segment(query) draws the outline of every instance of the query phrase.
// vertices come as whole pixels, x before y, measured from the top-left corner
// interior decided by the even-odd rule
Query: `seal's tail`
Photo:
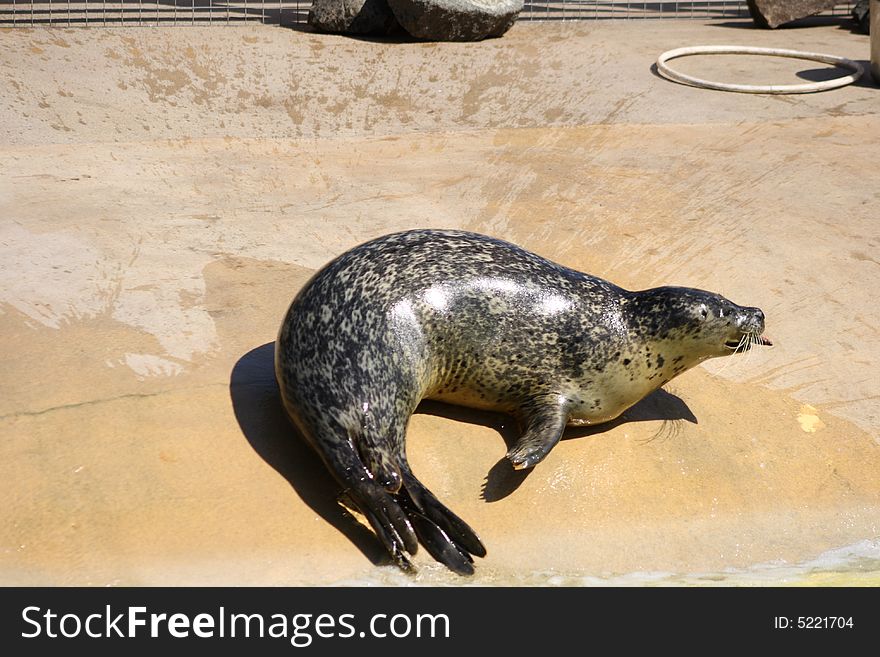
[[[397,497],[408,517],[420,541],[434,558],[458,574],[469,575],[474,573],[472,555],[482,557],[486,555],[485,548],[475,532],[462,520],[445,506],[407,469],[402,472],[402,485]]]

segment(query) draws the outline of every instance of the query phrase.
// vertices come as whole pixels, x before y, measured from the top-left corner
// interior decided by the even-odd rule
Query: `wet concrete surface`
[[[272,372],[272,342],[289,301],[315,269],[348,247],[387,232],[414,227],[453,227],[486,232],[634,290],[669,283],[705,288],[764,310],[774,347],[688,371],[607,428],[574,431],[531,474],[513,473],[503,461],[509,419],[428,405],[411,422],[407,449],[416,475],[480,534],[490,554],[479,562],[475,583],[548,582],[558,573],[594,580],[643,573],[722,573],[763,564],[798,564],[847,545],[880,545],[880,420],[878,416],[878,202],[880,198],[880,90],[869,81],[822,94],[778,97],[729,94],[682,87],[655,76],[650,66],[661,51],[685,45],[728,43],[799,48],[867,60],[868,38],[831,25],[771,32],[690,21],[519,24],[503,38],[479,44],[388,43],[266,27],[0,31],[0,291],[0,436],[0,581],[7,584],[310,584],[373,581],[385,560],[374,538],[335,505],[336,486],[282,417]],[[680,68],[704,77],[750,76],[745,82],[786,81],[814,65],[770,62],[761,70],[698,57]],[[425,583],[455,582],[418,555]]]

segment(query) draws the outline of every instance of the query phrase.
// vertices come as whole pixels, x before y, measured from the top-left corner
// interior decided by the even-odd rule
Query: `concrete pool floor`
[[[704,288],[764,309],[774,347],[688,371],[611,427],[572,434],[526,477],[502,463],[509,420],[430,406],[410,423],[408,451],[416,475],[480,534],[489,550],[471,583],[650,581],[654,574],[706,574],[713,581],[766,564],[808,564],[827,551],[861,545],[875,564],[852,581],[877,583],[880,546],[879,302],[880,90],[869,80],[824,94],[774,97],[719,93],[672,84],[651,73],[659,52],[684,45],[724,43],[795,48],[867,60],[869,39],[834,24],[772,32],[748,29],[749,23],[635,22],[521,23],[503,38],[480,44],[385,43],[269,27],[0,30],[0,340],[0,584],[245,584],[408,583],[383,563],[377,542],[336,507],[334,482],[287,426],[276,402],[270,344],[292,296],[316,268],[343,250],[380,234],[411,227],[455,227],[492,234],[633,289],[671,283]],[[682,71],[739,82],[794,82],[823,75],[807,62],[721,58],[680,61]],[[455,583],[420,552],[420,583]]]

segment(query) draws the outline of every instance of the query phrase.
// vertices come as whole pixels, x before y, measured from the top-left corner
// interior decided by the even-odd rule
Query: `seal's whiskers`
[[[732,348],[730,355],[731,357],[741,353],[746,345],[746,333],[740,339],[736,347]],[[716,370],[714,372],[715,375],[720,375],[729,367],[733,359],[729,357],[724,359],[724,363]],[[729,346],[728,349],[731,349]]]

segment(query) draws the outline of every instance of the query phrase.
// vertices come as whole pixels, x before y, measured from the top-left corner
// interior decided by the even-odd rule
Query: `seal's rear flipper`
[[[399,494],[399,498],[404,507],[421,542],[432,556],[458,574],[470,574],[474,573],[471,555],[482,557],[486,556],[486,550],[476,533],[462,520],[445,506],[409,472],[403,473],[403,485]]]
[[[414,568],[404,552],[406,548],[394,527],[380,519],[370,511],[366,511],[365,515],[376,534],[392,558],[396,565],[406,572],[413,572]],[[412,554],[417,550],[413,549],[408,551]]]
[[[394,497],[368,478],[356,486],[346,489],[337,501],[348,510],[360,512],[369,523],[378,538],[398,566],[409,572],[413,568],[404,553],[416,554],[418,547],[418,538],[408,515]]]
[[[460,548],[439,526],[417,511],[413,511],[410,516],[414,528],[421,542],[434,559],[443,564],[458,575],[474,575],[473,559],[467,551]]]

